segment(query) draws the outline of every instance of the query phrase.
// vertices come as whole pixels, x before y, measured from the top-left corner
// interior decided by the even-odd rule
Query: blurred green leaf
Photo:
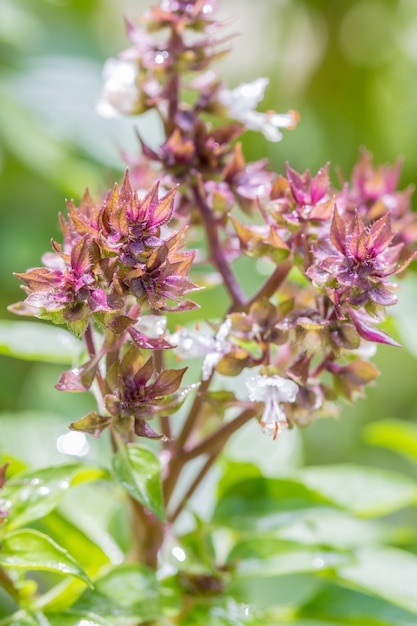
[[[381,516],[400,509],[406,506],[417,503],[417,484],[409,478],[398,473],[371,467],[358,467],[354,465],[330,465],[332,466],[309,467],[299,471],[296,475],[304,485],[332,501],[336,505],[344,508],[360,516],[368,517]]]
[[[37,531],[25,529],[11,532],[3,538],[0,553],[0,564],[6,568],[12,568],[28,570],[44,570],[63,575],[75,576],[87,584],[92,585],[87,575],[72,556],[47,536]]]
[[[355,563],[340,568],[337,573],[338,579],[358,589],[375,595],[417,615],[417,595],[416,591],[417,571],[417,556],[408,552],[392,548],[364,548],[357,551]]]
[[[157,619],[160,613],[158,599],[158,583],[154,572],[142,566],[134,564],[128,564],[115,567],[94,582],[94,590],[86,590],[73,607],[74,611],[85,611],[94,613],[103,618],[116,618],[117,622],[126,623]]]
[[[153,451],[145,447],[133,445],[129,445],[124,448],[120,448],[113,458],[112,465],[114,475],[116,479],[132,497],[137,500],[153,513],[159,519],[165,521],[165,511],[163,501],[161,482],[161,467],[159,459]]]
[[[73,364],[74,358],[82,348],[82,343],[69,332],[63,329],[44,324],[33,322],[14,322],[2,320],[0,324],[0,353],[20,359],[32,361],[41,361],[51,363]]]
[[[214,512],[213,519],[216,523],[238,529],[250,530],[257,529],[265,531],[278,526],[287,524],[298,518],[301,512],[306,509],[327,506],[331,505],[331,501],[321,494],[295,480],[274,479],[258,477],[244,480],[233,484],[221,493]]]
[[[387,419],[372,423],[366,426],[363,431],[363,436],[366,443],[387,448],[399,453],[415,463],[417,462],[417,424],[412,423],[399,420],[389,420]]]
[[[376,597],[362,592],[337,585],[328,585],[300,609],[299,615],[311,618],[330,620],[342,620],[346,623],[358,626],[413,626],[417,623],[415,615],[392,604],[386,599]]]
[[[54,511],[37,523],[37,528],[46,533],[72,554],[90,577],[94,579],[105,566],[112,562],[120,562],[123,556],[112,537],[105,529],[108,522],[108,514],[106,510],[106,501],[114,498],[114,493],[108,490],[104,491],[100,500],[94,498],[95,492],[100,491],[89,488],[87,493],[79,493],[72,506],[67,501],[70,497],[65,500],[64,512]],[[72,606],[84,590],[84,586],[78,580],[66,580],[48,591],[38,602],[38,606],[44,611],[58,613],[63,612]],[[86,508],[94,499],[95,511],[100,510],[100,516],[96,515],[93,521]],[[73,513],[73,520],[69,520],[69,512],[75,505],[76,509]],[[86,503],[86,497],[90,501]]]
[[[77,613],[69,612],[58,614],[59,613],[45,614],[53,626],[111,626],[112,623],[90,612]]]
[[[245,620],[244,607],[234,603],[229,602],[229,605],[223,606],[215,606],[205,603],[198,603],[192,607],[190,611],[185,614],[181,619],[182,626],[200,626],[204,624],[204,626],[245,626],[254,622]]]
[[[2,492],[2,497],[11,502],[11,513],[7,523],[7,528],[11,530],[27,524],[32,521],[43,517],[58,506],[68,489],[84,482],[108,478],[107,470],[76,464],[61,465],[23,473],[15,475],[11,480],[7,481]]]
[[[1,623],[2,625],[7,623],[11,626],[111,626],[110,622],[90,613],[81,613],[77,614],[70,612],[63,614],[56,613],[48,614],[37,611],[30,614],[19,611],[18,613]]]
[[[59,511],[53,511],[48,515],[41,519],[39,525],[40,529],[58,543],[72,555],[88,574],[91,577],[96,576],[102,567],[110,562],[109,556],[97,544],[78,527],[66,518]]]
[[[256,538],[242,541],[236,544],[228,556],[227,560],[230,565],[235,565],[233,572],[233,577],[266,577],[286,575],[301,572],[312,572],[335,568],[352,560],[348,553],[337,552],[329,550],[305,547],[293,542],[276,539],[268,539]]]
[[[67,193],[71,194],[78,193],[86,186],[89,181],[97,181],[99,174],[91,162],[76,157],[58,141],[47,134],[44,127],[34,121],[32,113],[27,110],[11,97],[9,87],[0,84],[0,103],[3,113],[0,119],[0,136],[4,144],[16,158],[29,168],[45,178]]]
[[[296,542],[302,545],[315,545],[336,547],[342,549],[347,549],[357,546],[371,545],[383,542],[389,534],[382,524],[367,520],[357,519],[346,512],[332,509],[313,509],[306,511],[295,520],[273,531],[277,537]]]

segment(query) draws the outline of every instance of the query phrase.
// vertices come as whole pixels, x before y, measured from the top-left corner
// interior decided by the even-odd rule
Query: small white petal
[[[203,362],[202,369],[202,380],[207,381],[210,377],[214,369],[224,355],[220,352],[215,351],[206,355]]]
[[[101,99],[96,106],[96,110],[105,117],[113,117],[122,114],[129,114],[135,112],[139,98],[139,93],[136,82],[138,75],[137,65],[135,62],[111,58],[106,61],[103,70],[104,85]]]
[[[279,433],[288,427],[288,423],[284,412],[280,404],[282,402],[294,402],[298,391],[298,385],[289,379],[284,378],[277,375],[271,376],[257,375],[246,380],[246,384],[249,400],[265,403],[264,410],[260,422],[263,432],[275,440]]]
[[[213,337],[203,333],[183,328],[170,336],[170,341],[176,345],[175,351],[180,358],[198,358],[206,356],[211,351],[215,350],[215,341]]]
[[[162,316],[152,315],[147,315],[140,318],[135,325],[135,328],[149,337],[155,339],[163,337],[166,332],[167,326],[167,321],[166,317]]]
[[[232,109],[236,113],[237,113],[254,109],[263,99],[265,90],[269,82],[268,78],[259,78],[249,83],[244,83],[231,90],[225,90],[220,95],[221,102]]]
[[[216,340],[222,343],[223,342],[225,341],[231,330],[232,326],[232,320],[228,317],[220,326],[216,334]]]

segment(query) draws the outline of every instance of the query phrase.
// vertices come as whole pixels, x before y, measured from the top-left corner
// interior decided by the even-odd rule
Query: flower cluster
[[[417,221],[410,207],[411,190],[396,191],[401,165],[374,167],[371,156],[362,149],[350,181],[344,181],[341,189],[331,186],[328,163],[313,176],[308,169],[301,174],[287,164],[284,175],[271,173],[265,160],[247,163],[238,139],[246,130],[258,131],[271,141],[281,140],[281,129],[294,127],[299,115],[257,111],[269,80],[262,78],[228,89],[211,65],[229,50],[229,38],[221,36],[222,23],[215,19],[215,0],[162,0],[137,22],[126,22],[131,46],[105,65],[103,94],[97,108],[103,115],[134,115],[153,110],[159,116],[165,134],[160,145],[152,148],[140,138],[141,156],[125,155],[131,172],[97,204],[87,192],[78,207],[70,201],[68,219],[61,218],[64,244],[53,243],[54,252],[44,256],[44,266],[17,275],[23,282],[28,298],[12,308],[16,312],[67,324],[75,333],[85,336],[89,357],[86,363],[61,375],[57,387],[64,390],[86,390],[98,386],[100,407],[71,426],[96,435],[109,426],[116,432],[148,437],[172,436],[170,426],[157,432],[147,422],[154,417],[165,418],[178,409],[189,390],[180,388],[185,369],[164,369],[164,355],[173,351],[180,360],[201,358],[201,368],[192,368],[198,389],[178,445],[186,445],[188,435],[200,427],[208,410],[221,416],[230,408],[259,416],[262,430],[274,439],[287,427],[308,424],[318,416],[336,412],[335,401],[341,396],[351,401],[379,374],[368,358],[370,344],[397,343],[377,327],[385,316],[385,308],[397,302],[391,277],[402,272],[414,258],[417,239]],[[185,232],[195,241],[203,240],[197,262],[213,266],[231,301],[227,312],[215,323],[208,321],[209,330],[183,328],[172,334],[160,313],[193,309],[196,305],[183,297],[197,288],[188,276],[196,254],[182,249]],[[247,296],[236,277],[232,261],[241,255],[269,261],[273,270],[254,293]],[[241,392],[217,396],[217,375],[242,377]],[[91,322],[104,334],[101,346],[96,349]]]
[[[262,113],[255,109],[263,97],[269,79],[260,78],[230,90],[210,66],[229,51],[229,37],[221,37],[222,22],[214,19],[215,2],[185,2],[164,2],[146,12],[138,24],[127,21],[127,34],[133,46],[119,54],[118,59],[109,59],[104,66],[104,89],[97,110],[104,115],[138,114],[150,110],[156,111],[165,129],[166,140],[154,151],[141,140],[143,155],[158,168],[152,172],[168,187],[174,183],[181,183],[181,206],[178,211],[198,220],[199,216],[195,209],[195,187],[198,180],[202,197],[211,209],[220,214],[228,210],[237,202],[243,206],[253,205],[256,196],[269,191],[271,174],[266,172],[264,161],[246,165],[238,146],[234,147],[232,142],[247,130],[261,131],[272,142],[283,138],[279,128],[294,128],[299,116],[291,111],[286,114]],[[141,157],[129,157],[132,179],[137,187],[142,187],[150,174]],[[217,118],[215,125],[207,120]]]
[[[154,315],[162,311],[184,311],[197,306],[191,301],[182,299],[184,295],[199,288],[187,277],[196,252],[181,250],[183,230],[171,232],[166,226],[172,217],[175,189],[160,197],[158,184],[154,185],[142,200],[132,188],[127,173],[120,188],[116,185],[98,205],[86,192],[78,208],[73,202],[68,202],[68,219],[60,218],[64,239],[63,245],[53,242],[54,252],[43,255],[44,266],[17,275],[23,282],[27,298],[9,308],[17,314],[34,316],[68,326],[76,335],[88,337],[89,358],[87,362],[62,374],[56,388],[66,391],[87,391],[98,376],[109,416],[90,414],[78,422],[77,428],[97,435],[111,423],[117,429],[125,423],[139,435],[156,436],[144,422],[156,414],[172,411],[172,406],[178,406],[173,397],[179,386],[184,370],[164,370],[157,373],[151,357],[142,368],[120,377],[114,382],[114,370],[122,355],[123,346],[131,345],[136,352],[136,361],[141,362],[143,351],[167,350],[173,347],[165,338],[164,318]],[[97,350],[91,336],[93,324],[104,330],[103,346]],[[108,367],[104,378],[101,373],[101,362],[105,357]],[[152,376],[157,376],[153,384],[146,384]],[[164,399],[165,395],[170,397],[168,404]],[[110,394],[116,394],[110,402]]]
[[[68,203],[68,221],[61,217],[64,245],[53,242],[54,253],[48,253],[43,257],[44,267],[34,268],[16,276],[23,281],[28,295],[25,301],[11,307],[14,312],[51,320],[55,323],[67,323],[70,328],[78,333],[84,331],[91,317],[102,325],[125,330],[137,320],[139,310],[186,310],[196,305],[181,298],[198,287],[187,278],[195,252],[181,250],[183,230],[162,236],[161,228],[172,218],[174,190],[159,198],[157,183],[141,201],[131,186],[127,172],[121,188],[116,185],[107,195],[101,204],[96,204],[87,191],[77,208],[73,202]],[[132,315],[132,306],[135,302],[137,313]]]

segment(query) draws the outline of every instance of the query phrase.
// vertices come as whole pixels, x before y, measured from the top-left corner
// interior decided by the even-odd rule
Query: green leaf
[[[117,566],[94,582],[94,590],[86,590],[73,607],[74,612],[83,611],[91,612],[103,618],[117,618],[117,622],[125,623],[127,621],[135,623],[141,621],[157,619],[159,615],[159,597],[158,582],[154,572],[144,567],[133,564]]]
[[[92,536],[88,536],[82,531],[81,527],[74,524],[60,512],[54,511],[38,522],[39,529],[61,545],[65,549],[69,552],[86,571],[90,577],[96,576],[102,568],[110,562],[110,556],[104,552],[102,548],[94,541]],[[108,537],[111,550],[111,538]]]
[[[310,509],[299,516],[297,520],[293,520],[284,526],[273,531],[276,537],[296,542],[302,545],[310,545],[334,547],[341,549],[348,549],[358,546],[373,545],[386,539],[388,532],[381,524],[373,521],[355,518],[346,512],[332,509]]]
[[[6,568],[14,568],[28,570],[44,570],[53,572],[59,574],[73,576],[85,582],[86,584],[92,585],[87,575],[69,553],[45,535],[35,530],[24,529],[22,530],[14,531],[3,538],[0,554],[0,564]]]
[[[228,486],[218,501],[213,518],[216,523],[236,529],[246,530],[261,529],[265,531],[287,524],[298,518],[305,509],[329,506],[332,502],[321,494],[295,480],[275,479],[255,477]]]
[[[100,510],[100,517],[93,525],[88,516],[86,497],[91,501],[95,498],[93,488],[91,487],[83,493],[77,493],[77,497],[72,504],[65,501],[65,508],[73,513],[74,521],[68,520],[68,512],[54,511],[37,523],[37,528],[55,540],[74,557],[90,578],[94,579],[105,566],[109,565],[112,559],[122,559],[122,554],[112,538],[105,529],[108,523],[108,517],[103,500],[108,500],[115,494],[105,489],[101,501],[95,500],[95,511]],[[84,584],[78,580],[68,578],[52,588],[38,600],[38,607],[47,613],[60,613],[69,610],[84,590]]]
[[[357,626],[413,626],[417,623],[415,615],[392,604],[386,599],[375,597],[361,592],[337,585],[328,585],[301,608],[299,612],[300,617],[322,619],[326,620],[326,624],[342,620],[349,624]]]
[[[54,466],[15,475],[11,480],[7,481],[2,492],[2,497],[10,501],[11,505],[11,513],[6,525],[9,530],[23,526],[32,521],[43,517],[58,506],[69,488],[87,481],[92,481],[108,477],[107,471],[103,469],[85,466],[80,464],[70,464],[59,466]]]
[[[59,613],[45,614],[53,626],[112,626],[112,623],[90,612],[84,612],[80,613],[71,611],[64,613]]]
[[[393,548],[365,548],[357,552],[357,561],[339,569],[337,575],[338,579],[351,585],[358,589],[375,595],[417,615],[417,595],[416,591],[417,571],[417,555]]]
[[[196,600],[189,610],[185,611],[181,619],[181,626],[251,626],[255,623],[246,616],[246,605],[237,602],[231,598],[224,597],[220,597],[214,599],[209,603]]]
[[[112,465],[114,475],[116,479],[126,490],[131,496],[137,500],[153,513],[160,521],[165,521],[165,514],[161,483],[161,465],[159,459],[153,451],[146,447],[134,445],[129,445],[124,448],[120,448],[113,458]]]
[[[29,615],[25,612],[19,611],[7,621],[10,626],[112,626],[110,622],[91,613],[73,613],[72,611],[64,613],[50,613],[36,612]],[[6,622],[1,622],[1,624],[5,624]]]
[[[400,420],[388,419],[369,424],[363,431],[364,439],[368,444],[385,447],[399,453],[415,463],[417,463],[417,424]]]
[[[74,356],[80,353],[83,345],[71,333],[61,328],[35,322],[22,322],[0,321],[0,353],[8,356],[29,361],[38,361],[71,365],[74,361]]]
[[[297,476],[304,485],[332,501],[335,504],[363,517],[375,517],[385,515],[417,502],[417,486],[416,482],[400,474],[378,468],[364,467],[358,467],[354,465],[333,465],[320,467],[309,467],[297,472]]]
[[[256,538],[242,541],[236,544],[228,556],[227,561],[231,566],[235,565],[233,572],[233,578],[250,577],[265,577],[278,576],[304,572],[314,572],[337,567],[350,561],[352,557],[345,553],[305,546],[301,546],[297,543],[271,538],[266,539]]]

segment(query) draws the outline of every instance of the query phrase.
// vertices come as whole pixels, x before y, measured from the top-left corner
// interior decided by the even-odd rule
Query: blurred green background
[[[65,210],[64,198],[78,199],[87,185],[95,193],[113,184],[124,168],[119,149],[138,150],[133,131],[135,124],[150,142],[155,141],[155,125],[149,116],[134,120],[101,120],[93,109],[100,95],[102,62],[128,45],[121,13],[136,16],[150,3],[121,0],[0,0],[0,250],[1,262],[0,318],[12,319],[5,307],[23,296],[13,272],[37,265],[51,238],[59,238],[57,213]],[[404,159],[401,188],[417,180],[417,1],[411,0],[222,0],[218,0],[222,16],[235,16],[233,30],[241,33],[235,40],[233,53],[221,64],[231,86],[265,75],[271,80],[262,109],[299,110],[301,123],[278,144],[268,144],[264,138],[249,132],[244,141],[248,160],[268,157],[273,170],[281,172],[286,161],[300,171],[308,167],[314,172],[329,160],[334,181],[338,167],[348,176],[363,144],[373,153],[376,162],[393,162],[400,154]],[[401,350],[381,347],[375,360],[382,373],[375,387],[353,407],[344,407],[340,420],[326,419],[303,432],[305,458],[309,464],[349,461],[395,468],[413,474],[413,467],[393,453],[369,447],[363,439],[364,424],[388,417],[417,422],[417,336],[415,317],[417,306],[417,278],[412,274],[404,281],[390,331],[407,347]],[[0,357],[0,447],[40,463],[50,441],[92,405],[88,397],[60,394],[53,388],[62,367],[31,363]]]

